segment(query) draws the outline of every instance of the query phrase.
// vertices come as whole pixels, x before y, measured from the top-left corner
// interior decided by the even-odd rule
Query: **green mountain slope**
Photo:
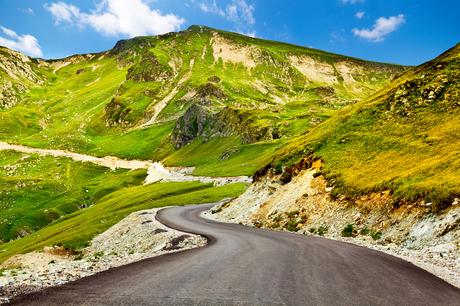
[[[451,205],[456,197],[460,197],[460,47],[458,44],[435,59],[420,66],[410,69],[382,90],[363,101],[339,111],[336,115],[316,128],[309,134],[294,140],[279,155],[274,163],[290,163],[300,156],[310,152],[324,160],[323,171],[329,179],[330,184],[334,186],[333,193],[338,196],[343,195],[352,198],[374,191],[391,190],[397,206],[405,202],[432,203],[433,210],[438,211]]]
[[[112,50],[96,54],[80,55],[53,61],[32,61],[31,69],[41,81],[25,85],[27,90],[17,91],[18,100],[0,109],[0,140],[40,147],[61,148],[98,155],[116,155],[122,157],[161,160],[170,165],[197,165],[196,173],[218,175],[251,174],[270,159],[276,149],[282,147],[288,138],[304,133],[326,119],[343,106],[355,103],[384,86],[392,78],[405,69],[400,66],[369,62],[312,49],[252,38],[199,26],[192,26],[186,31],[151,37],[141,37],[118,42]],[[201,160],[200,153],[208,156],[205,164]]]
[[[35,147],[62,149],[99,156],[111,155],[126,158],[159,160],[170,166],[195,166],[194,174],[216,176],[252,175],[296,139],[305,137],[310,131],[348,105],[355,105],[387,84],[407,68],[401,66],[370,62],[307,48],[253,38],[200,26],[193,26],[185,31],[152,37],[141,37],[120,41],[112,49],[105,52],[73,56],[57,60],[36,60],[5,48],[0,48],[0,140]],[[207,202],[240,195],[246,187],[243,183],[218,187],[196,183],[161,183],[141,186],[146,171],[115,171],[63,158],[42,157],[5,151],[0,153],[0,205],[2,209],[0,227],[0,261],[12,255],[56,244],[77,249],[87,244],[90,239],[133,211],[144,208]]]

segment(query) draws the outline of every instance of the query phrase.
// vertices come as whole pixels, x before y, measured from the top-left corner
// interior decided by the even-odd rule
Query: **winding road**
[[[210,208],[210,204],[163,209],[157,216],[158,220],[172,228],[204,235],[210,240],[206,247],[160,256],[110,270],[57,287],[20,297],[12,302],[19,305],[306,305],[460,305],[460,290],[427,272],[407,262],[380,252],[349,244],[316,237],[305,236],[286,232],[276,232],[233,224],[224,224],[201,218],[199,213]]]

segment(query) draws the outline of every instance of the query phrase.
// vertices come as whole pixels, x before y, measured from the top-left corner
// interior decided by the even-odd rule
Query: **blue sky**
[[[0,44],[38,57],[59,58],[73,54],[108,50],[120,39],[141,35],[152,35],[185,29],[192,24],[199,24],[267,39],[277,40],[371,60],[411,65],[419,64],[436,56],[460,41],[460,0],[306,0],[302,1],[278,0],[81,0],[0,0]]]

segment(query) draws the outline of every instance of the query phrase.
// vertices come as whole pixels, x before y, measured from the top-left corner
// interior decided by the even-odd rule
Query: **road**
[[[285,232],[277,232],[247,227],[235,224],[224,224],[201,218],[200,213],[211,206],[203,205],[163,209],[156,217],[166,225],[181,230],[205,235],[210,241],[206,247],[160,256],[110,270],[57,287],[48,289],[34,294],[20,297],[15,303],[19,305],[201,305],[460,305],[460,290],[427,272],[407,262],[380,252],[350,244],[314,237]]]

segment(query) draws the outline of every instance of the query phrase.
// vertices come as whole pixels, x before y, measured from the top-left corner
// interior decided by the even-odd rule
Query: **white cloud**
[[[43,57],[43,54],[38,43],[38,41],[34,36],[30,35],[19,35],[14,31],[10,29],[0,26],[1,32],[7,37],[0,36],[0,45],[4,46],[11,49],[22,52],[33,57]]]
[[[18,10],[22,12],[30,15],[34,15],[35,14],[32,8],[18,8]]]
[[[254,30],[245,32],[240,30],[236,30],[237,33],[247,36],[255,38],[256,36],[256,31]]]
[[[362,3],[366,0],[341,0],[339,1],[343,4],[353,4]]]
[[[59,1],[60,2],[56,2],[49,4],[45,4],[44,7],[47,10],[51,13],[54,19],[55,24],[59,24],[65,22],[70,22],[68,23],[75,21],[73,20],[77,18],[81,15],[79,8],[73,5],[69,4]]]
[[[358,19],[362,19],[364,17],[365,13],[364,11],[359,11],[355,13],[355,17]]]
[[[208,13],[213,13],[221,16],[225,16],[225,14],[224,10],[219,7],[218,6],[215,0],[211,1],[213,2],[203,2],[199,3],[199,6],[202,11]]]
[[[56,24],[65,23],[74,24],[81,27],[90,26],[98,32],[104,35],[109,36],[125,35],[131,37],[145,35],[156,35],[179,30],[185,20],[173,14],[162,14],[159,10],[151,9],[147,3],[149,0],[102,0],[96,4],[96,9],[88,13],[81,12],[79,8],[73,5],[61,1],[45,5],[45,8],[52,14]]]
[[[402,13],[397,16],[392,16],[387,18],[383,17],[378,18],[371,29],[353,29],[352,31],[354,35],[373,42],[380,42],[384,40],[387,35],[397,30],[401,25],[405,23],[405,17]]]
[[[240,22],[245,23],[243,24],[251,25],[255,24],[255,19],[253,15],[255,8],[256,7],[252,4],[248,4],[245,0],[234,0],[227,6],[226,10],[228,18],[233,21]]]
[[[198,4],[200,8],[203,12],[216,14],[236,23],[248,26],[255,24],[255,20],[254,15],[255,8],[254,4],[249,4],[244,0],[232,0],[224,9],[218,6],[215,0],[210,1],[206,0]]]

